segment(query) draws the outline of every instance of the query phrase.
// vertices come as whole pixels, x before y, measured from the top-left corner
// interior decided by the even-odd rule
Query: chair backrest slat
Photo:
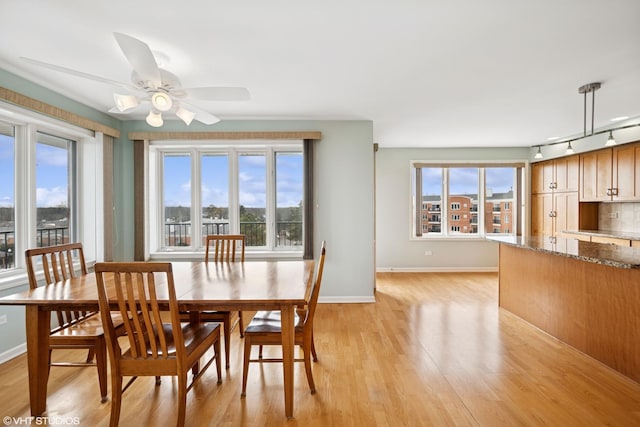
[[[206,235],[205,263],[210,261],[210,248],[213,244],[213,262],[235,262],[238,257],[240,262],[245,260],[245,256],[246,236],[241,234],[237,235]],[[237,258],[236,254],[237,250],[241,251]]]
[[[98,286],[100,309],[109,312],[118,311],[123,320],[130,347],[131,357],[138,359],[165,359],[178,356],[169,352],[169,345],[172,341],[178,349],[184,342],[180,325],[178,307],[176,299],[171,264],[156,262],[132,262],[130,263],[97,263],[95,269]],[[163,324],[162,312],[159,301],[159,293],[164,287],[169,297],[169,311],[171,318],[171,336],[165,336],[165,330]],[[115,330],[109,316],[103,316],[107,338],[115,337]],[[115,299],[117,303],[117,310],[111,307],[107,291],[108,285],[112,282],[115,289]]]
[[[51,284],[74,277],[78,275],[74,267],[74,253],[75,255],[75,260],[79,265],[79,274],[84,275],[88,274],[81,243],[70,243],[66,244],[31,249],[25,250],[25,257],[30,289],[35,289],[39,286],[36,274],[36,267],[38,260],[40,262],[44,278],[43,284]],[[52,328],[52,332],[62,329],[74,324],[95,313],[96,312],[74,311],[68,310],[66,311],[57,311],[56,315],[58,326]]]

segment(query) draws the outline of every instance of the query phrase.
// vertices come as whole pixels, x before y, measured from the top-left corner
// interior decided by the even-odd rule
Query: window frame
[[[0,271],[0,290],[9,289],[15,286],[23,285],[26,278],[26,271],[24,257],[17,254],[23,254],[26,249],[37,246],[36,165],[36,145],[38,141],[37,134],[41,133],[70,141],[74,147],[69,152],[69,192],[68,197],[70,201],[69,236],[70,241],[81,241],[85,250],[85,257],[89,265],[102,256],[103,250],[98,243],[103,241],[102,215],[103,197],[102,191],[103,173],[102,134],[85,129],[17,106],[0,101],[0,121],[15,127],[14,166],[14,214],[16,219],[14,226],[14,268]]]
[[[265,214],[267,226],[267,246],[247,247],[247,258],[258,255],[262,257],[300,257],[304,250],[304,243],[298,247],[279,247],[275,244],[276,196],[276,153],[289,152],[304,154],[303,140],[266,140],[258,143],[254,140],[199,140],[195,141],[185,140],[151,140],[146,143],[148,167],[148,194],[145,201],[145,209],[147,213],[149,232],[148,239],[148,251],[150,259],[185,258],[193,258],[203,253],[202,235],[201,164],[200,157],[207,155],[227,155],[229,163],[228,167],[229,179],[229,218],[230,224],[229,233],[240,233],[239,212],[239,167],[238,160],[241,155],[265,154],[266,172],[265,181],[266,187]],[[191,221],[192,225],[191,245],[183,248],[174,246],[164,247],[163,240],[164,210],[162,196],[164,195],[162,161],[164,153],[189,153],[191,157]]]
[[[409,171],[410,214],[409,229],[409,240],[421,241],[430,240],[474,240],[483,239],[494,233],[488,233],[484,223],[486,198],[486,174],[485,169],[511,167],[517,169],[514,179],[514,198],[509,212],[513,220],[510,229],[514,231],[509,234],[524,235],[526,222],[526,174],[527,162],[523,160],[481,161],[443,161],[411,160]],[[450,215],[461,211],[452,209],[447,202],[449,195],[449,168],[478,168],[478,198],[477,223],[471,223],[471,227],[477,225],[478,231],[474,233],[458,233],[454,234],[451,230]],[[442,168],[442,183],[440,207],[441,220],[440,225],[440,232],[417,234],[418,220],[420,216],[416,211],[417,205],[416,168]],[[419,187],[421,192],[422,183]]]

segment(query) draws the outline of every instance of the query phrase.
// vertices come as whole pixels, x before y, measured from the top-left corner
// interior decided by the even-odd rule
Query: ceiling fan
[[[188,99],[211,101],[245,101],[250,99],[249,91],[242,87],[206,87],[182,88],[179,79],[173,74],[159,66],[153,53],[147,44],[133,37],[117,32],[113,35],[122,51],[133,69],[130,84],[116,81],[60,66],[22,57],[21,59],[32,64],[80,77],[120,87],[127,90],[132,94],[124,94],[114,93],[115,107],[108,111],[114,113],[128,113],[136,110],[142,105],[150,105],[146,121],[150,126],[159,127],[163,125],[162,113],[173,112],[188,126],[194,119],[208,125],[216,123],[221,119],[184,101]]]

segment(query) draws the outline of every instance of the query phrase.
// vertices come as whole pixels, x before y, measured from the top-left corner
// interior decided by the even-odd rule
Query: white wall
[[[376,155],[376,266],[378,271],[492,271],[498,268],[498,249],[495,243],[480,239],[448,240],[411,240],[411,199],[410,164],[412,160],[470,161],[509,160],[524,161],[529,159],[529,148],[478,148],[448,149],[444,148],[422,149],[401,149],[381,148]],[[424,251],[431,251],[432,255],[426,256]]]

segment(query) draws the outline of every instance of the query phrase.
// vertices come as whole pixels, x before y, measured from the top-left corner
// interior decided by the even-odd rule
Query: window
[[[149,145],[149,168],[150,214],[151,230],[158,230],[150,239],[150,251],[157,254],[169,251],[195,252],[203,250],[206,234],[246,234],[246,243],[249,250],[273,251],[284,250],[299,252],[303,249],[303,158],[301,142],[278,145],[235,144],[231,146],[216,142],[179,142],[157,141]],[[163,195],[157,198],[153,194]]]
[[[166,247],[187,246],[191,245],[191,157],[189,154],[169,153],[164,155],[163,169],[164,173],[163,192],[163,208],[165,220],[164,235],[164,244]]]
[[[0,180],[3,184],[0,187],[0,270],[13,268],[14,264],[15,244],[15,198],[14,194],[15,182],[15,127],[9,124],[0,122]]]
[[[229,227],[230,221],[229,210],[229,156],[225,153],[212,155],[206,154],[201,157],[201,180],[202,220],[202,245],[204,245],[206,236],[210,234],[229,234]]]
[[[43,133],[37,132],[37,136],[35,153],[36,157],[36,215],[37,219],[36,236],[36,246],[41,247],[67,243],[71,242],[74,234],[72,215],[72,207],[73,195],[72,186],[74,182],[73,175],[73,167],[74,141]]]
[[[441,237],[454,236],[458,238],[463,237],[484,236],[488,234],[515,234],[513,230],[523,227],[515,211],[521,200],[524,164],[491,164],[473,165],[412,162],[412,208],[414,224],[412,233],[414,237]],[[436,206],[447,208],[442,217],[445,223],[433,224],[433,215],[429,216],[425,233],[424,214],[435,211]],[[511,226],[509,222],[517,222],[517,226]],[[509,211],[509,215],[504,215],[504,211]]]
[[[103,250],[98,247],[103,231],[99,214],[102,210],[102,195],[97,189],[102,182],[102,164],[102,150],[92,132],[15,107],[2,104],[0,111],[0,220],[0,278],[5,279],[7,284],[23,283],[24,258],[15,254],[23,254],[25,249],[79,241],[84,244],[86,261],[96,260]],[[92,166],[82,168],[81,161]],[[84,217],[77,215],[81,209]]]

